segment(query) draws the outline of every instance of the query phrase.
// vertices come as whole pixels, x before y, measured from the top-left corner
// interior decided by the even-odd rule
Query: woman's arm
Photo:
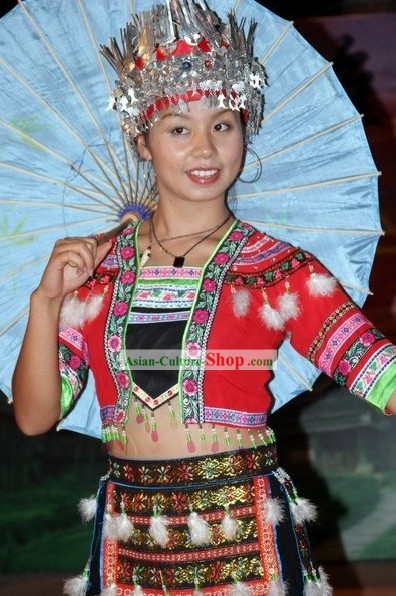
[[[60,311],[64,297],[69,293],[84,284],[95,268],[101,262],[111,246],[111,242],[107,242],[98,248],[95,240],[91,238],[76,239],[72,238],[57,242],[39,285],[31,295],[30,310],[27,328],[13,378],[13,396],[16,421],[21,430],[28,435],[40,434],[50,429],[60,417],[60,395],[61,383],[58,362],[58,327]]]
[[[386,413],[396,415],[396,389],[391,396],[387,404],[386,409]]]

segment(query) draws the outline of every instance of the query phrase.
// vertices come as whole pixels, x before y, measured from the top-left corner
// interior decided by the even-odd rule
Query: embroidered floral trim
[[[196,289],[196,285],[187,287],[179,287],[173,284],[175,283],[171,281],[170,282],[162,283],[161,286],[149,287],[139,283],[139,287],[136,289],[133,302],[133,307],[160,308],[190,308],[194,299]]]
[[[183,355],[185,351],[185,345],[196,344],[200,347],[202,356],[202,366],[191,369],[181,368],[179,376],[182,416],[183,422],[204,422],[203,397],[203,381],[205,370],[205,361],[206,349],[209,333],[212,325],[224,279],[229,269],[239,255],[249,238],[255,231],[251,226],[235,221],[228,234],[214,256],[203,271],[201,286],[197,291],[195,302],[192,308],[189,320],[187,324],[183,340]]]
[[[327,335],[330,329],[350,310],[355,308],[355,306],[351,301],[347,301],[336,308],[330,316],[326,319],[315,338],[308,349],[306,357],[316,366],[316,361],[317,353],[323,344],[327,339]]]
[[[123,360],[124,335],[126,330],[128,313],[136,272],[135,249],[133,242],[135,225],[125,229],[120,236],[116,252],[119,270],[114,285],[113,293],[106,324],[104,340],[104,349],[107,362],[117,390],[117,400],[113,420],[115,425],[126,422],[130,402],[131,386],[131,377],[127,362]]]
[[[350,374],[354,368],[358,365],[360,361],[367,351],[372,348],[373,344],[377,341],[384,339],[384,336],[379,331],[374,328],[371,328],[360,336],[346,351],[340,360],[333,376],[335,381],[342,385],[346,385]]]
[[[272,264],[263,272],[258,275],[255,273],[251,274],[237,273],[229,272],[225,279],[225,283],[230,285],[260,289],[270,287],[286,279],[293,273],[302,267],[307,266],[313,260],[312,256],[298,249],[290,249],[294,250],[283,259],[274,264]]]
[[[188,320],[189,316],[189,310],[183,310],[185,311],[173,312],[151,312],[147,313],[139,312],[130,312],[128,319],[128,324],[147,324],[167,322],[182,321]]]
[[[205,422],[211,423],[226,424],[238,427],[260,427],[266,424],[267,418],[266,413],[249,413],[226,409],[205,407]]]
[[[263,445],[253,449],[248,449],[197,457],[177,459],[170,462],[158,461],[142,461],[130,462],[116,458],[110,457],[110,478],[116,482],[128,482],[137,486],[148,486],[152,485],[161,486],[183,484],[191,478],[192,485],[209,480],[224,480],[241,477],[245,479],[252,477],[259,472],[263,474],[268,473],[277,467],[276,445],[272,443],[268,445]]]
[[[85,361],[77,355],[69,348],[63,344],[59,344],[58,352],[59,362],[59,369],[60,373],[69,383],[72,389],[74,399],[77,397],[84,387],[86,383],[88,375],[88,367]]]
[[[388,344],[381,347],[370,359],[367,363],[364,369],[360,372],[351,386],[349,390],[362,399],[366,399],[378,379],[391,364],[396,361],[396,347]],[[371,341],[371,337],[366,337],[367,341]]]
[[[323,351],[318,360],[318,364],[317,365],[320,370],[330,376],[334,359],[338,351],[359,328],[367,325],[367,318],[361,313],[356,313],[343,322],[341,326],[335,330],[333,334],[329,336]]]

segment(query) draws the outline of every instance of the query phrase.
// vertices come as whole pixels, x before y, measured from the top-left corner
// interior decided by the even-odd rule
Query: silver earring
[[[238,177],[239,181],[240,181],[244,183],[249,184],[256,182],[261,176],[262,172],[262,164],[260,158],[254,150],[247,146],[246,147],[246,153],[250,151],[251,155],[255,158],[256,167],[256,171],[254,176],[252,180],[245,180],[240,176]]]

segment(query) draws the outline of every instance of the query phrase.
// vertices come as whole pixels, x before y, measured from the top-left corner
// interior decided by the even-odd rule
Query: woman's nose
[[[215,150],[213,140],[209,132],[202,131],[194,135],[194,143],[193,150],[195,155],[201,157],[208,158],[212,156]]]

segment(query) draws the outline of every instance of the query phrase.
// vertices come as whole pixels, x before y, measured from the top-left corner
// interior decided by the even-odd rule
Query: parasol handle
[[[100,236],[97,241],[97,246],[100,246],[109,240],[113,238],[123,231],[130,223],[130,218],[128,218],[121,222],[119,225]]]

